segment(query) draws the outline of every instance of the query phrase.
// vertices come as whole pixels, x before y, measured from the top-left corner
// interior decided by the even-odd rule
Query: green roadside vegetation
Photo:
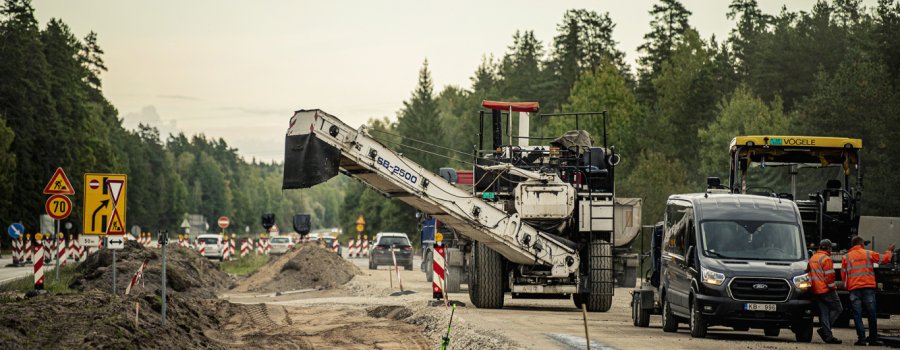
[[[51,269],[45,269],[44,276],[45,285],[44,289],[52,293],[65,294],[77,292],[69,287],[79,275],[76,271],[76,263],[60,268],[58,281],[55,277],[55,271]],[[0,285],[0,292],[18,292],[25,293],[34,289],[34,277],[30,275],[25,277],[15,279]]]
[[[262,255],[250,254],[244,257],[229,261],[222,262],[220,265],[221,270],[227,273],[239,276],[248,276],[265,264],[270,260],[270,256]]]

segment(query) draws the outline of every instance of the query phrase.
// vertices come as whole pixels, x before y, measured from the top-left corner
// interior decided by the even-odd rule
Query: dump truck
[[[601,144],[596,145],[588,132],[577,128],[582,118],[601,118],[606,126],[606,112],[538,115],[542,118],[569,118],[575,121],[576,129],[556,138],[533,138],[528,136],[530,115],[539,112],[538,103],[483,101],[480,115],[479,148],[472,159],[475,184],[469,191],[457,187],[446,179],[386,146],[365,125],[355,129],[334,116],[318,109],[297,110],[290,119],[285,146],[284,189],[308,188],[342,173],[354,178],[387,196],[399,200],[448,225],[469,243],[462,246],[471,303],[480,308],[502,308],[506,292],[517,298],[571,298],[578,307],[585,305],[589,311],[607,311],[611,307],[615,282],[616,216],[614,170],[620,159],[614,148],[607,145],[604,126]],[[627,223],[635,228],[630,241],[641,228],[639,206],[630,207]],[[490,113],[490,147],[484,145],[485,116]],[[519,112],[518,134],[512,130],[514,112]],[[549,140],[549,144],[534,146],[529,142]],[[407,142],[428,143],[421,140],[403,140]]]
[[[891,227],[889,218],[883,219],[862,216],[863,191],[862,140],[853,138],[796,136],[761,135],[757,136],[740,136],[733,139],[729,146],[730,166],[730,191],[734,193],[752,194],[792,200],[798,207],[802,217],[803,228],[811,249],[823,239],[829,239],[837,245],[831,258],[835,261],[836,277],[840,279],[841,259],[848,249],[853,236],[860,235],[873,243],[867,249],[884,249],[894,241],[892,230],[873,229],[877,227]],[[876,292],[879,308],[879,316],[884,317],[900,313],[900,266],[895,259],[892,263],[875,266],[875,273],[879,288]],[[850,308],[848,292],[839,289],[845,313],[838,323],[847,323]],[[863,224],[864,231],[860,231],[862,218]]]

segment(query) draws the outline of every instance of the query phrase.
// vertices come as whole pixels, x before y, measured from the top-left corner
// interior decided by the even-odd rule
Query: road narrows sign
[[[92,174],[84,174],[83,229],[83,233],[87,235],[124,235],[126,230],[127,204],[127,174]]]
[[[52,196],[46,201],[45,205],[45,209],[48,215],[54,219],[58,220],[62,220],[66,218],[71,214],[72,208],[72,202],[66,195],[57,194]]]
[[[223,229],[228,227],[230,225],[230,221],[228,217],[223,216],[218,218],[218,226]]]
[[[51,194],[74,195],[75,193],[74,189],[71,184],[61,167],[58,167],[49,181],[43,190],[43,194]]]

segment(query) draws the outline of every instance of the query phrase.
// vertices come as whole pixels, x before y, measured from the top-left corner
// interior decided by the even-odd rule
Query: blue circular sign
[[[17,239],[21,236],[24,235],[24,226],[20,223],[13,223],[13,224],[9,226],[8,231],[9,236],[13,239]]]

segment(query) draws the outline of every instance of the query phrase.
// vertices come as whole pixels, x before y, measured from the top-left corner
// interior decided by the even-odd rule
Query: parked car
[[[270,254],[284,254],[295,246],[293,239],[289,236],[279,236],[270,238],[271,246]]]
[[[369,253],[369,269],[376,269],[381,265],[394,265],[394,261],[392,255],[392,249],[397,261],[397,266],[403,266],[407,270],[413,270],[413,250],[408,236],[404,233],[393,233],[387,232],[385,233],[378,233],[375,238],[375,242]]]
[[[331,249],[334,243],[335,239],[334,237],[327,236],[322,238],[322,241],[325,248],[330,249]],[[341,256],[343,247],[340,245],[338,245],[338,250],[335,252],[340,256]]]
[[[196,244],[204,244],[205,246],[203,256],[207,258],[214,259],[223,260],[224,241],[220,235],[216,234],[200,234],[196,240]],[[170,244],[174,244],[178,240],[170,239]]]

